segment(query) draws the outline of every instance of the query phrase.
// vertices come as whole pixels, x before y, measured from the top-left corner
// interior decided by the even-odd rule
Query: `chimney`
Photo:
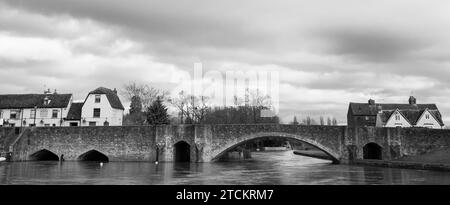
[[[116,95],[117,93],[117,89],[115,87],[113,91]]]
[[[369,99],[368,102],[369,105],[375,105],[375,100],[371,99]]]
[[[44,94],[50,94],[51,92],[49,88],[48,90],[44,91]]]
[[[416,98],[414,96],[410,96],[409,100],[409,104],[411,105],[415,105],[416,103]]]

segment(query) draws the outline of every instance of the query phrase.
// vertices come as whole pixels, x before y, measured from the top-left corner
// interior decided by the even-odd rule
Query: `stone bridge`
[[[103,159],[107,161],[177,161],[206,162],[215,161],[223,155],[238,146],[259,138],[272,137],[296,140],[307,143],[321,150],[331,157],[335,163],[346,163],[359,159],[380,159],[389,160],[407,156],[421,155],[450,147],[450,130],[440,130],[412,128],[385,128],[363,127],[328,126],[278,125],[274,124],[251,124],[247,125],[183,125],[143,126],[79,127],[42,127],[26,128],[18,136],[0,129],[0,139],[11,139],[2,141],[10,143],[2,145],[12,151],[12,160],[17,161],[48,159],[58,159],[63,154],[65,160],[76,160]]]

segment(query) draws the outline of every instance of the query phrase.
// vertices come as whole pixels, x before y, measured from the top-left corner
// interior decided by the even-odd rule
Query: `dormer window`
[[[100,103],[101,101],[101,95],[95,95],[95,103]]]
[[[44,105],[49,105],[51,101],[48,97],[45,97],[44,100]]]

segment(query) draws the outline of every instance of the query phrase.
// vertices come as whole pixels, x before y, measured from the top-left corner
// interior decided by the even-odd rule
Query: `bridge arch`
[[[308,137],[300,135],[280,132],[260,132],[262,133],[257,133],[243,136],[239,137],[234,140],[228,142],[224,145],[221,145],[217,151],[212,152],[212,161],[216,161],[223,155],[246,142],[251,141],[257,139],[271,137],[279,137],[287,139],[292,139],[300,141],[308,144],[322,151],[332,158],[334,163],[339,163],[340,156],[337,152],[330,148]]]
[[[42,150],[37,151],[29,156],[29,159],[33,161],[59,161],[59,156],[54,153],[46,149],[42,149]]]
[[[173,145],[174,149],[174,161],[177,162],[190,162],[191,160],[191,148],[192,146],[187,142],[183,140],[180,140]]]
[[[374,142],[368,142],[363,148],[363,159],[373,159],[380,160],[384,157],[382,155],[383,147],[378,144]]]
[[[80,155],[78,158],[79,161],[87,161],[104,162],[109,162],[109,158],[104,154],[96,150],[90,150]]]

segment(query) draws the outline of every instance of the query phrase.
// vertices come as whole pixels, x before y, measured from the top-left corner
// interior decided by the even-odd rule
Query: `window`
[[[36,116],[36,111],[37,113],[36,109],[32,109],[34,110],[30,110],[30,119],[34,119]]]
[[[44,100],[44,105],[49,105],[51,101],[48,97],[45,97]]]
[[[94,108],[93,113],[93,117],[96,118],[100,118],[100,114],[101,110],[100,108]]]
[[[89,126],[96,126],[96,122],[89,122]]]
[[[43,118],[47,118],[48,116],[48,110],[46,109],[41,109],[40,112],[40,117]]]
[[[0,110],[0,119],[4,118],[3,117],[3,111]]]
[[[11,110],[10,115],[10,119],[18,119],[19,115],[19,111],[15,110]]]
[[[428,115],[427,113],[425,116],[426,119],[429,119],[430,117],[429,113]]]
[[[400,116],[401,115],[396,114],[395,116],[395,120],[399,121],[401,119]]]
[[[100,103],[101,101],[101,95],[95,95],[95,103]]]
[[[55,109],[53,110],[52,111],[52,118],[58,118],[58,114],[59,110]]]
[[[45,127],[50,127],[50,124],[44,124]]]

